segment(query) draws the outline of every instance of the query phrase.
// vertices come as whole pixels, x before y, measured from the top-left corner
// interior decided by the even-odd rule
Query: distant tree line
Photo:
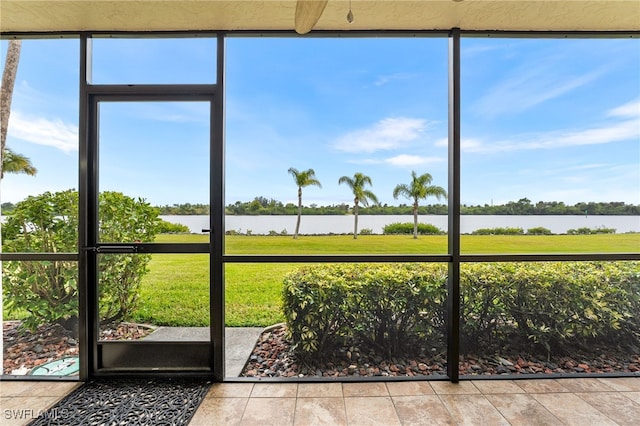
[[[526,198],[504,204],[488,205],[461,205],[461,212],[465,215],[630,215],[640,215],[640,205],[627,204],[623,202],[583,202],[572,205],[554,201],[550,202],[540,201],[534,204]],[[226,206],[226,214],[231,215],[296,215],[299,207],[292,203],[285,204],[277,200],[260,196],[248,202],[237,201]],[[359,214],[364,215],[412,215],[413,205],[403,203],[398,205],[391,205],[385,204],[360,207]],[[346,203],[321,206],[313,204],[302,207],[302,215],[343,215],[352,213],[352,208]],[[187,204],[161,207],[161,214],[208,214],[208,206],[197,204]],[[431,214],[438,215],[446,215],[449,207],[445,204],[430,204],[418,207],[418,214],[423,215]],[[184,211],[190,211],[194,209],[206,209],[206,213],[180,213]]]
[[[461,206],[462,214],[473,215],[640,215],[640,205],[627,204],[623,202],[583,202],[572,205],[567,205],[562,202],[548,202],[540,201],[534,204],[528,198],[523,198],[515,202],[511,202],[501,205],[467,206],[465,205]]]
[[[533,205],[528,199],[524,198],[519,201],[493,205],[461,205],[461,211],[463,215],[612,215],[640,215],[640,205],[627,204],[623,202],[598,202],[578,203],[574,205],[568,205],[562,202],[549,202],[539,201]],[[227,215],[296,215],[299,208],[293,203],[284,204],[272,198],[256,197],[253,201],[245,202],[238,201],[225,207]],[[167,205],[159,207],[161,215],[208,215],[210,211],[208,205],[186,203],[182,204]],[[393,205],[383,204],[379,206],[360,207],[359,215],[411,215],[413,206],[406,204]],[[344,203],[324,206],[313,204],[302,208],[302,215],[343,215],[352,213],[352,209],[348,204]],[[431,214],[438,215],[446,215],[448,211],[447,204],[432,204],[419,207],[417,212],[421,215]],[[14,209],[14,204],[6,202],[1,205],[2,214],[7,215]]]

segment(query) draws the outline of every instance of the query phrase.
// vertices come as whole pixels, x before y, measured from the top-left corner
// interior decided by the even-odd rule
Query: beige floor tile
[[[386,385],[390,396],[404,396],[431,395],[435,393],[429,382],[424,382],[422,381],[418,382],[413,381],[409,382],[387,382]]]
[[[524,390],[520,387],[514,382],[509,380],[477,380],[471,382],[484,394],[507,394],[524,393]]]
[[[344,398],[347,421],[350,426],[365,426],[369,425],[376,426],[393,426],[401,424],[396,412],[394,405],[390,397],[346,397]]]
[[[206,397],[232,397],[236,398],[249,397],[253,389],[254,383],[214,383],[211,387]]]
[[[292,425],[294,420],[296,400],[295,398],[270,398],[250,398],[247,404],[240,424],[244,426],[265,426],[269,425],[278,426],[285,426]]]
[[[470,381],[462,381],[456,384],[449,382],[439,381],[435,381],[430,383],[436,394],[479,394],[480,390]]]
[[[640,392],[625,392],[621,394],[629,399],[630,399],[638,404],[640,404]]]
[[[566,425],[574,425],[578,426],[593,425],[603,426],[610,425],[616,425],[613,421],[579,397],[571,393],[547,393],[543,394],[530,394],[556,417],[560,419]]]
[[[640,405],[632,401],[620,393],[614,392],[593,392],[589,393],[578,393],[577,395],[599,411],[620,425],[625,425],[634,426],[640,424]]]
[[[230,426],[239,425],[249,399],[247,398],[238,398],[230,397],[216,398],[207,396],[203,401],[189,424],[191,426]]]
[[[528,379],[526,380],[518,380],[514,381],[518,386],[528,393],[553,393],[570,392],[563,385],[554,379]]]
[[[598,378],[598,380],[617,391],[625,392],[629,391],[633,391],[640,392],[640,378],[634,377],[622,377],[618,378]]]
[[[445,395],[440,395],[441,399],[453,418],[457,425],[490,425],[494,426],[503,425],[507,426],[509,424],[499,411],[492,405],[484,395],[474,395],[449,394]]]
[[[264,397],[271,398],[295,398],[297,395],[297,390],[298,384],[294,383],[256,383],[251,393],[251,398],[260,398]]]
[[[299,383],[297,396],[300,398],[305,397],[311,398],[312,397],[320,397],[324,398],[329,397],[343,397],[342,384],[340,383]]]
[[[294,424],[302,426],[323,425],[338,426],[347,424],[345,407],[345,403],[343,397],[318,397],[306,398],[298,398],[296,403]]]
[[[343,383],[342,385],[343,393],[344,397],[369,396],[390,396],[387,388],[383,382],[365,382],[363,383]]]
[[[558,380],[565,388],[574,393],[581,392],[606,392],[613,391],[614,389],[596,378],[579,378],[575,379],[570,379]]]
[[[441,400],[437,395],[418,395],[414,396],[396,396],[392,397],[398,417],[403,426],[424,425],[455,425],[455,421]]]
[[[38,382],[38,385],[30,388],[29,393],[30,396],[54,396],[61,397],[65,396],[70,393],[82,384],[79,382],[46,382]]]
[[[561,425],[560,420],[554,416],[534,398],[528,394],[518,393],[509,395],[503,394],[494,394],[486,396],[489,402],[493,404],[507,420],[511,425],[516,426],[533,425],[537,426],[554,425]]]
[[[18,396],[23,394],[28,395],[28,393],[31,388],[36,386],[40,382],[26,381],[0,381],[0,397]]]
[[[44,411],[59,401],[60,397],[50,396],[34,397],[16,396],[10,397],[2,397],[0,400],[1,405],[0,418],[0,425],[4,426],[9,425],[13,426],[18,425],[25,425],[41,416]]]

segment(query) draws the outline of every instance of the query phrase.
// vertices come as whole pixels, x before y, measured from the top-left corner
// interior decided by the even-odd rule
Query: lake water
[[[480,228],[519,227],[525,230],[536,227],[545,227],[555,234],[565,233],[570,229],[586,227],[593,229],[602,227],[616,229],[616,233],[640,232],[640,216],[594,216],[511,215],[462,215],[461,220],[461,233],[470,233]],[[294,233],[297,216],[226,216],[225,221],[226,230],[234,230],[240,233],[267,234],[271,231],[281,233],[284,229],[289,235]],[[337,216],[319,215],[303,215],[301,219],[300,234],[348,234],[353,232],[354,219],[352,215]],[[385,224],[413,222],[413,215],[360,215],[358,219],[358,230],[369,228],[376,234],[381,234]],[[176,215],[160,216],[166,221],[183,224],[189,227],[192,233],[201,233],[203,229],[209,229],[209,217],[196,215],[184,216]],[[446,231],[448,227],[448,218],[444,215],[419,215],[419,223],[428,223]]]

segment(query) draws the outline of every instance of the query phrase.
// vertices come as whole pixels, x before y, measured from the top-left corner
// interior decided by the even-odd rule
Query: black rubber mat
[[[200,379],[123,379],[113,380],[109,379],[85,383],[48,410],[40,414],[30,425],[168,425],[180,426],[188,424],[209,389],[211,382]]]

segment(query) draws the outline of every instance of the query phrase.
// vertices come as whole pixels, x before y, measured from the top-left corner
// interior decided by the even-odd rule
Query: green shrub
[[[158,223],[158,234],[171,234],[186,233],[190,233],[190,228],[186,225],[169,222],[161,219]]]
[[[527,234],[530,235],[552,235],[552,231],[548,229],[543,227],[533,227],[535,228],[530,228],[527,230]]]
[[[582,227],[580,228],[567,230],[567,234],[572,235],[580,235],[603,234],[615,234],[617,229],[611,228],[600,227],[593,229],[586,227]]]
[[[548,354],[552,351],[561,352],[571,346],[584,346],[595,341],[606,345],[618,341],[639,344],[640,322],[637,318],[637,310],[640,305],[640,262],[531,262],[525,263],[488,263],[466,264],[461,267],[461,313],[462,317],[461,334],[463,347],[470,350],[499,341],[508,341],[522,345],[541,346]]]
[[[359,232],[360,235],[373,235],[373,230],[370,228],[362,228]]]
[[[302,359],[329,353],[341,346],[362,346],[383,351],[389,356],[405,351],[411,351],[417,342],[422,342],[426,339],[442,338],[444,319],[443,307],[446,290],[446,268],[441,265],[402,264],[398,265],[328,265],[304,267],[287,275],[284,280],[283,293],[283,307],[290,337],[293,342],[293,349]]]
[[[508,344],[558,353],[577,347],[593,345],[640,345],[640,262],[522,262],[518,263],[467,263],[460,268],[461,314],[460,334],[463,351],[495,349],[496,345]],[[341,347],[362,347],[379,351],[387,356],[417,351],[419,346],[444,337],[447,271],[446,264],[423,264],[347,265],[326,265],[301,268],[285,277],[283,289],[284,313],[295,352],[303,359],[329,354]]]
[[[22,262],[3,262],[3,289],[8,311],[26,311],[30,314],[24,321],[25,326],[34,328],[41,324],[58,323],[66,327],[72,326],[77,318],[78,310],[77,262],[63,261],[44,261]],[[56,193],[47,192],[38,196],[30,197],[17,204],[13,214],[2,227],[3,252],[36,252],[59,253],[77,252],[78,207],[78,193],[70,190]],[[100,256],[99,271],[99,297],[100,321],[109,322],[127,318],[136,306],[140,282],[151,255],[118,254]],[[142,200],[136,200],[115,192],[103,192],[99,196],[100,224],[100,241],[115,242],[152,242],[157,232],[158,210]]]
[[[414,225],[413,223],[390,223],[392,224],[385,225],[383,229],[383,234],[388,235],[413,235]],[[431,224],[418,223],[418,234],[423,235],[440,235],[445,233],[444,231]]]
[[[591,233],[594,234],[614,234],[616,233],[616,229],[612,228],[598,227],[596,228],[591,230]]]
[[[524,234],[524,230],[522,228],[510,227],[498,227],[494,228],[481,228],[476,230],[471,233],[474,235],[520,235]]]

